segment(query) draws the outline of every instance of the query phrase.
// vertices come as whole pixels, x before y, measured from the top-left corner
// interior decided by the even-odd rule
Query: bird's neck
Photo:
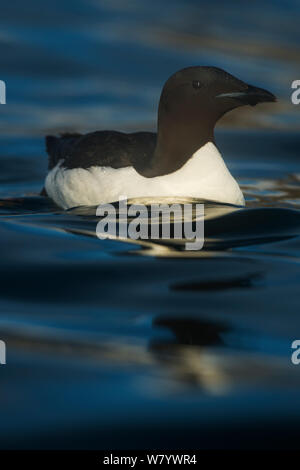
[[[139,173],[146,177],[151,177],[160,176],[171,173],[181,168],[191,157],[199,149],[209,142],[214,142],[214,127],[207,124],[200,127],[197,121],[185,120],[172,119],[172,116],[160,116],[158,123],[158,130],[156,146],[154,151],[151,157],[147,163],[143,168],[138,169]]]

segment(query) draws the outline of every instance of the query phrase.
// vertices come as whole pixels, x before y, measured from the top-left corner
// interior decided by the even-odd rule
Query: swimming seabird
[[[214,137],[214,127],[218,120],[227,112],[243,105],[255,105],[262,102],[272,102],[276,100],[273,94],[263,89],[248,84],[219,68],[207,66],[195,66],[180,70],[171,76],[164,85],[159,102],[157,133],[145,132],[126,133],[114,131],[98,131],[85,134],[63,134],[59,137],[46,136],[46,146],[49,157],[49,170],[45,183],[45,191],[54,202],[65,209],[82,205],[94,205],[117,201],[121,195],[128,198],[145,197],[194,197],[219,202],[241,205],[245,204],[244,198],[239,186],[229,171],[220,153],[216,147]]]

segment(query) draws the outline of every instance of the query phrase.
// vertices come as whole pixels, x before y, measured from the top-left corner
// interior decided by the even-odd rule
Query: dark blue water
[[[1,78],[7,82],[7,105],[0,105],[0,229],[1,251],[0,278],[0,338],[7,343],[7,364],[0,367],[0,448],[170,448],[279,447],[297,445],[300,433],[300,368],[291,363],[291,341],[300,338],[299,295],[300,208],[299,107],[290,104],[291,82],[300,78],[300,7],[298,1],[238,2],[177,0],[173,1],[62,0],[56,1],[18,0],[1,6],[0,30]],[[138,243],[110,240],[100,241],[95,237],[96,219],[88,209],[64,212],[39,195],[47,169],[43,135],[63,131],[88,131],[96,129],[155,130],[156,110],[161,87],[166,78],[177,69],[196,64],[220,66],[250,83],[270,89],[279,96],[278,104],[236,111],[224,118],[218,127],[217,142],[247,198],[247,209],[234,210],[227,206],[206,204],[205,245],[201,252],[185,252],[181,243]]]

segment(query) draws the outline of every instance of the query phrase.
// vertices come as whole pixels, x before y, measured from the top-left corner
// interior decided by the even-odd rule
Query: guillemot
[[[95,205],[117,201],[121,195],[131,198],[142,197],[194,197],[224,203],[244,206],[245,202],[239,185],[230,173],[220,153],[215,145],[214,128],[218,120],[227,112],[241,106],[276,101],[275,95],[265,90],[248,84],[219,68],[208,66],[194,66],[177,71],[166,81],[161,94],[158,111],[157,133],[145,132],[125,133],[114,131],[98,131],[85,134],[63,134],[59,137],[46,136],[46,146],[49,157],[49,170],[45,183],[45,192],[58,205],[65,209],[83,205]]]

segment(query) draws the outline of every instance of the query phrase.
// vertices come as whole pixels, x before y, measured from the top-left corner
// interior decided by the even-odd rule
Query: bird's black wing
[[[89,168],[93,166],[101,166],[110,167],[115,169],[134,165],[137,161],[141,162],[146,161],[153,155],[156,143],[156,134],[148,132],[141,132],[129,134],[115,131],[97,131],[85,135],[77,134],[64,134],[59,137],[51,136],[46,136],[46,146],[49,157],[49,169],[51,169],[61,160],[63,160],[63,166],[68,169],[77,168]]]

